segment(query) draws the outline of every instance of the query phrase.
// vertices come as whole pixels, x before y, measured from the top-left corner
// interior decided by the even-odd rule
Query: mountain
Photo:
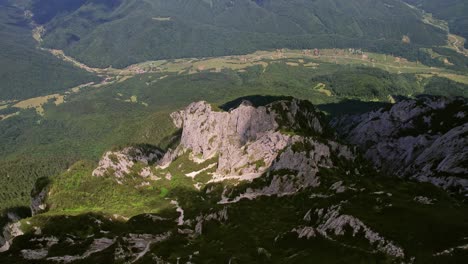
[[[419,47],[428,47],[446,44],[447,32],[423,21],[421,12],[397,0],[319,0],[315,1],[301,0],[266,0],[262,1],[242,0],[178,0],[174,1],[152,0],[121,0],[117,1],[99,0],[69,0],[61,1],[39,0],[30,0],[30,4],[25,6],[34,14],[33,19],[45,28],[43,38],[45,47],[64,50],[68,54],[91,66],[106,67],[122,67],[135,63],[150,60],[189,57],[203,57],[250,53],[257,50],[281,48],[297,48],[353,47],[406,55],[416,60]]]
[[[464,194],[468,193],[468,168],[467,164],[468,156],[468,101],[464,98],[458,98],[452,99],[424,97],[417,100],[408,100],[400,102],[387,109],[383,109],[361,115],[354,115],[338,118],[332,122],[334,126],[347,142],[360,146],[365,153],[365,157],[372,161],[377,167],[389,173],[425,182],[430,182],[441,187]]]
[[[468,101],[468,52],[465,48],[465,3],[461,0],[35,0],[0,0],[0,187],[0,263],[434,263],[464,263],[468,257]]]
[[[255,103],[239,100],[218,107],[204,102],[196,102],[171,114],[174,125],[182,130],[173,137],[171,146],[167,151],[148,145],[136,145],[107,151],[97,164],[85,161],[77,163],[60,176],[38,181],[32,195],[34,216],[5,226],[3,235],[9,239],[2,249],[10,249],[0,255],[0,260],[9,263],[47,263],[54,262],[77,263],[298,263],[318,262],[335,263],[381,262],[388,263],[461,263],[467,256],[466,247],[468,207],[465,202],[432,185],[382,176],[362,156],[357,148],[342,143],[328,125],[325,117],[308,100],[263,98]]]
[[[0,0],[0,7],[0,46],[0,101],[16,99],[23,99],[45,95],[63,91],[84,83],[98,80],[98,78],[92,74],[75,67],[71,64],[63,62],[47,52],[36,48],[37,44],[32,35],[32,27],[28,18],[23,10],[18,7],[11,4],[10,1]]]

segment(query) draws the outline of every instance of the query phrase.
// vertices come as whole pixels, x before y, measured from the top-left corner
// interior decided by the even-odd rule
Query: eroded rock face
[[[237,108],[229,112],[219,112],[213,111],[210,105],[205,102],[197,102],[189,105],[185,110],[172,114],[175,124],[183,129],[180,145],[186,148],[191,149],[194,155],[206,159],[211,157],[222,150],[228,145],[243,146],[249,141],[256,140],[267,132],[274,130],[278,127],[273,115],[267,113],[267,109],[264,107],[255,108],[247,103],[243,103]],[[229,140],[229,145],[224,142]]]
[[[334,141],[326,140],[321,144],[313,138],[321,137],[325,129],[320,120],[321,113],[309,102],[295,99],[292,100],[278,101],[265,106],[255,107],[250,103],[245,101],[236,108],[227,112],[214,110],[211,105],[203,101],[193,103],[183,110],[171,114],[174,124],[182,129],[182,133],[179,146],[174,149],[169,149],[164,155],[159,151],[130,147],[117,151],[110,151],[105,153],[98,166],[93,172],[94,176],[114,175],[119,183],[123,184],[122,178],[133,172],[146,179],[157,180],[164,178],[160,175],[156,176],[153,171],[166,168],[176,159],[182,155],[188,153],[191,160],[196,163],[201,163],[213,158],[213,165],[208,169],[215,168],[210,182],[219,182],[227,179],[246,180],[252,180],[270,171],[289,170],[293,171],[292,175],[300,177],[299,181],[304,185],[300,187],[318,186],[319,180],[315,177],[320,167],[333,168],[332,155],[349,160],[354,159],[353,150]],[[280,185],[268,189],[270,194],[289,191],[293,193],[301,189],[297,186],[284,186],[290,183],[278,176],[275,182]],[[144,167],[138,172],[134,172],[133,168],[137,162],[143,163]],[[308,145],[308,150],[297,149],[297,145]],[[187,173],[188,177],[194,178],[197,172]]]
[[[358,145],[365,153],[366,158],[372,161],[377,167],[387,171],[391,174],[413,178],[425,182],[429,182],[444,188],[457,188],[464,192],[468,192],[468,181],[466,177],[468,170],[467,164],[468,156],[468,104],[466,99],[453,99],[424,97],[417,100],[409,100],[400,102],[394,105],[389,109],[384,109],[360,115],[348,116],[331,121],[332,125],[348,142]]]
[[[209,221],[216,221],[220,222],[228,220],[228,216],[227,207],[224,207],[223,210],[205,215],[200,215],[196,217],[195,232],[196,235],[202,235],[203,227],[203,223]]]
[[[113,174],[117,178],[123,178],[125,175],[130,173],[132,169],[136,162],[141,162],[148,165],[157,161],[163,156],[162,152],[156,149],[151,149],[139,147],[128,147],[118,151],[107,151],[101,159],[97,168],[92,172],[93,176],[101,177],[107,174]],[[144,178],[150,177],[152,176],[149,170],[144,168],[143,170],[139,172],[139,175]]]
[[[15,208],[11,208],[7,209],[0,213],[0,253],[8,250],[9,249],[13,239],[17,236],[22,235],[21,226],[19,222],[20,220],[31,216],[31,212],[30,212],[29,208],[23,207],[19,207]]]
[[[351,215],[341,214],[341,205],[337,205],[324,209],[316,209],[315,214],[317,215],[318,219],[314,227],[310,226],[304,226],[295,228],[291,231],[297,233],[299,238],[306,238],[308,239],[320,235],[331,240],[333,236],[344,236],[346,232],[350,231],[352,236],[363,235],[366,240],[372,245],[376,247],[376,250],[393,256],[402,258],[405,254],[403,249],[395,244],[393,241],[389,241],[366,225],[359,219]],[[307,222],[310,217],[311,211],[309,211],[304,218]]]
[[[18,236],[23,235],[23,231],[21,230],[21,226],[20,222],[13,222],[15,223],[10,223],[5,226],[2,231],[2,238],[3,242],[1,241],[3,243],[1,247],[0,248],[0,253],[3,252],[7,251],[9,249],[14,238]]]
[[[275,119],[275,115],[267,112],[267,107],[256,108],[245,102],[235,109],[229,112],[219,112],[213,111],[211,106],[205,102],[198,102],[190,105],[184,110],[171,114],[175,124],[182,128],[182,135],[178,153],[183,149],[191,151],[191,157],[196,163],[218,156],[218,165],[215,178],[222,179],[226,176],[237,176],[249,174],[258,174],[269,165],[276,156],[277,152],[286,146],[289,137],[276,132],[279,126]],[[165,162],[171,162],[170,158],[165,158]]]
[[[114,253],[115,261],[120,262],[124,261],[130,263],[135,263],[146,255],[150,249],[152,245],[156,244],[169,238],[172,234],[171,232],[167,232],[162,234],[157,235],[145,234],[129,234],[121,240],[116,248]]]
[[[332,153],[346,160],[350,161],[354,160],[354,156],[349,148],[333,141],[319,142],[311,138],[297,136],[293,136],[287,146],[281,150],[281,151],[268,169],[266,174],[261,179],[265,182],[264,186],[257,188],[247,188],[245,192],[235,197],[228,195],[223,195],[220,204],[234,203],[239,201],[244,198],[252,200],[261,196],[271,196],[275,195],[280,196],[293,195],[306,188],[311,187],[316,187],[320,185],[320,179],[318,176],[320,169],[327,168],[333,168]],[[342,150],[345,154],[341,153],[338,149]]]
[[[182,129],[181,143],[176,150],[170,150],[159,163],[160,168],[168,167],[172,160],[189,151],[192,161],[200,163],[213,159],[216,170],[212,175],[210,182],[219,182],[231,179],[242,181],[252,181],[260,177],[262,182],[255,188],[247,188],[244,193],[234,196],[225,192],[218,203],[223,204],[235,203],[245,198],[251,200],[261,196],[277,196],[292,195],[308,187],[316,187],[320,185],[320,180],[317,175],[321,168],[334,168],[333,157],[352,162],[355,158],[354,150],[327,138],[333,138],[333,134],[323,135],[325,129],[320,122],[320,113],[308,102],[294,99],[290,101],[278,101],[265,106],[254,107],[248,102],[244,102],[238,107],[227,112],[214,111],[209,103],[203,102],[193,103],[184,110],[171,114],[174,124]],[[190,177],[199,172],[194,172],[186,176]]]
[[[181,143],[177,150],[168,152],[159,164],[164,167],[184,151],[190,150],[192,161],[201,162],[218,156],[218,164],[213,180],[220,181],[230,178],[234,178],[242,180],[250,180],[263,174],[275,163],[278,169],[287,167],[287,163],[297,169],[298,162],[289,163],[295,159],[287,155],[282,155],[283,158],[289,160],[276,161],[280,152],[298,141],[300,137],[293,138],[292,134],[304,132],[319,135],[323,133],[323,127],[319,120],[319,114],[309,102],[297,100],[279,101],[266,106],[256,107],[245,101],[238,107],[228,112],[214,111],[209,103],[203,102],[193,103],[183,110],[172,114],[174,124],[182,129]]]
[[[31,192],[31,203],[30,207],[32,215],[34,215],[42,213],[46,211],[47,209],[46,199],[48,194],[49,188],[49,179],[45,178],[41,178],[36,181],[36,182],[32,191]]]

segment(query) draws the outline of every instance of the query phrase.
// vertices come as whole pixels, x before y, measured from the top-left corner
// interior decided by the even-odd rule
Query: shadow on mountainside
[[[294,98],[290,96],[281,96],[259,95],[249,95],[251,96],[247,96],[241,97],[225,103],[218,107],[225,111],[228,111],[232,109],[236,108],[244,101],[249,101],[254,107],[265,106],[269,104],[277,101],[286,100],[291,100]]]
[[[331,103],[319,105],[316,106],[318,109],[331,115],[332,116],[337,116],[349,114],[359,114],[368,112],[382,108],[386,108],[391,106],[391,103],[381,102],[368,102],[352,99],[348,99],[337,103]]]

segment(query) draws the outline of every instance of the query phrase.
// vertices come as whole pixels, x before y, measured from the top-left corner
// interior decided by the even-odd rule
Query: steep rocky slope
[[[457,190],[466,194],[468,190],[468,102],[462,98],[453,99],[424,97],[417,100],[405,100],[394,105],[389,109],[383,109],[361,115],[347,116],[333,121],[332,123],[345,140],[360,147],[365,152],[365,156],[379,168],[389,173],[411,178],[425,182],[430,182],[443,188]]]
[[[339,143],[321,115],[310,102],[293,99],[258,107],[246,101],[227,113],[205,102],[193,103],[186,108],[171,115],[175,125],[181,129],[180,142],[166,152],[150,146],[133,146],[105,153],[99,164],[77,163],[63,175],[51,179],[49,184],[38,183],[33,199],[40,208],[50,210],[15,223],[7,237],[16,237],[4,246],[0,261],[23,263],[199,263],[305,263],[313,262],[332,263],[384,262],[389,263],[456,263],[467,256],[466,247],[468,232],[468,206],[429,184],[415,183],[379,176],[354,148]]]

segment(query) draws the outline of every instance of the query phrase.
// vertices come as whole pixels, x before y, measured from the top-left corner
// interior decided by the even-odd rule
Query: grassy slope
[[[0,101],[11,99],[20,99],[49,94],[59,91],[63,91],[80,84],[96,80],[95,76],[61,61],[44,51],[37,49],[35,41],[32,37],[31,29],[21,10],[15,7],[11,6],[5,1],[0,1],[0,77],[1,81],[0,86]]]
[[[108,1],[89,1],[78,9],[72,8],[67,15],[58,17],[47,22],[46,27],[45,45],[65,50],[69,54],[90,65],[104,67],[110,66],[119,67],[138,62],[163,58],[214,56],[229,54],[242,54],[261,49],[283,48],[346,47],[353,46],[398,53],[404,52],[415,57],[414,47],[420,45],[429,46],[445,44],[446,34],[442,30],[420,22],[420,14],[398,1],[357,1],[336,0],[332,1],[316,1],[294,0],[294,2],[281,0],[262,1],[261,5],[249,0],[233,1],[224,0],[218,1],[187,0],[169,1],[141,1],[127,0],[118,5],[110,5]],[[33,11],[43,15],[38,19],[44,22],[48,12],[54,14],[55,10],[50,10],[38,0]],[[412,45],[401,44],[402,35],[410,35]]]

